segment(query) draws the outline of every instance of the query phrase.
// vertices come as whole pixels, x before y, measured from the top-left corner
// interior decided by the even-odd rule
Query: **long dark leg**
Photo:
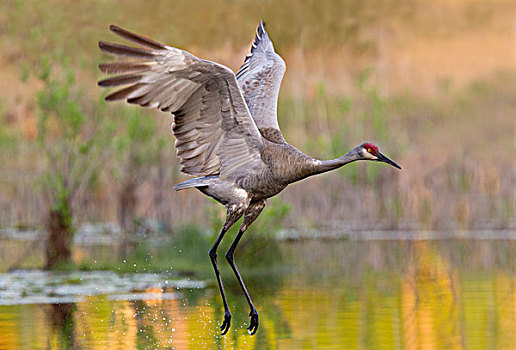
[[[250,324],[248,328],[251,335],[255,334],[258,328],[258,313],[254,305],[245,285],[237,268],[234,262],[234,252],[241,238],[246,230],[251,224],[259,215],[263,209],[265,205],[265,201],[253,203],[247,208],[242,225],[235,239],[226,254],[226,258],[231,266],[243,291],[248,302],[250,307]]]
[[[228,207],[226,221],[219,235],[210,249],[209,254],[216,276],[224,307],[224,320],[221,326],[221,334],[224,335],[226,334],[230,327],[231,320],[231,316],[221,278],[217,263],[217,249],[220,242],[224,236],[231,226],[242,216],[243,212],[241,210],[235,211],[231,211]]]

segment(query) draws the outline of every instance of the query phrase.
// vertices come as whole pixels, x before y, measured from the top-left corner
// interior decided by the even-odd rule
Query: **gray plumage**
[[[272,43],[265,29],[263,22],[261,21],[257,29],[254,40],[251,46],[251,51],[246,57],[244,63],[239,70],[236,75],[239,84],[243,92],[245,100],[256,124],[263,136],[268,137],[270,141],[285,142],[281,134],[277,118],[277,102],[281,84],[286,68],[284,61],[275,51]],[[269,131],[266,129],[274,129]]]
[[[251,308],[250,333],[254,334],[258,327],[258,314],[233,261],[233,252],[246,229],[259,215],[264,208],[266,199],[278,194],[289,184],[313,175],[332,170],[357,160],[369,160],[385,162],[400,168],[397,164],[381,154],[373,144],[365,143],[355,148],[340,158],[326,161],[317,160],[304,154],[294,147],[286,143],[280,131],[277,118],[277,101],[281,83],[285,70],[285,63],[277,54],[262,22],[260,22],[250,52],[236,75],[228,68],[219,64],[198,58],[187,52],[130,32],[117,26],[109,26],[115,34],[141,46],[135,47],[99,41],[99,48],[105,52],[132,59],[98,65],[102,72],[115,75],[99,82],[100,87],[123,86],[107,96],[106,101],[121,100],[144,107],[155,108],[173,114],[172,131],[176,139],[175,146],[184,173],[197,177],[175,185],[176,190],[195,188],[226,206],[227,216],[225,224],[210,253],[225,308],[225,317],[221,328],[223,335],[228,331],[231,318],[216,261],[216,251],[221,239],[230,227],[244,215],[244,220],[235,240],[226,255],[227,259],[234,271]]]

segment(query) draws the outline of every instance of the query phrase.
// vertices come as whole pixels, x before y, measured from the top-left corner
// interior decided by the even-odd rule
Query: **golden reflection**
[[[223,311],[214,290],[171,290],[151,287],[143,292],[151,294],[148,300],[117,300],[116,296],[91,296],[76,304],[0,306],[0,349],[63,349],[70,348],[93,349],[264,349],[476,349],[514,349],[516,342],[516,305],[515,278],[509,267],[500,268],[491,257],[500,255],[495,243],[465,246],[460,243],[453,245],[424,242],[412,242],[396,246],[370,242],[362,246],[343,243],[337,250],[346,251],[352,259],[352,250],[362,249],[352,268],[348,270],[349,261],[343,260],[344,267],[330,264],[324,267],[328,276],[320,277],[321,270],[294,272],[285,279],[279,292],[264,292],[257,299],[260,312],[260,331],[253,337],[249,336],[245,328],[248,321],[246,301],[240,293],[230,298],[239,304],[231,305],[233,315],[231,331],[224,337],[218,334]],[[364,257],[372,252],[383,254],[382,263]],[[389,254],[401,254],[401,260],[390,259]],[[178,298],[166,299],[160,298],[175,292]]]
[[[440,349],[444,348],[453,349],[461,348],[460,330],[458,327],[459,315],[456,303],[456,293],[454,289],[457,285],[455,273],[451,271],[448,263],[443,260],[435,248],[423,242],[414,242],[411,258],[413,262],[402,279],[402,302],[405,349]]]
[[[17,332],[13,332],[14,329],[18,329],[17,317],[14,313],[8,312],[0,312],[0,334],[3,334],[0,338],[0,349],[6,349],[10,346],[16,348],[20,348],[20,344]]]

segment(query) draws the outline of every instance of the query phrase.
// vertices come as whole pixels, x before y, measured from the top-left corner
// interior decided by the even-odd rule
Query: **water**
[[[16,272],[0,276],[0,329],[0,349],[57,349],[68,348],[93,349],[153,349],[158,348],[181,349],[406,349],[426,348],[439,349],[516,348],[516,241],[506,240],[369,241],[327,241],[284,243],[284,264],[267,273],[245,273],[244,277],[260,313],[260,328],[254,337],[247,336],[248,307],[229,269],[222,270],[233,316],[231,331],[223,338],[217,332],[223,315],[219,294],[213,280],[174,279],[165,274],[134,274],[121,276],[108,272],[73,273],[48,276],[45,272]]]

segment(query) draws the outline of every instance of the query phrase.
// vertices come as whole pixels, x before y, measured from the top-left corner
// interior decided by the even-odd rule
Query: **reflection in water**
[[[50,344],[58,344],[64,348],[75,348],[75,329],[74,325],[75,323],[73,314],[76,309],[75,304],[52,304],[48,305],[47,316],[49,321],[49,325],[51,330],[50,335],[51,338]],[[55,338],[55,341],[51,339]]]
[[[321,349],[364,348],[401,349],[514,348],[516,344],[516,294],[514,289],[516,248],[513,241],[348,242],[314,242],[285,244],[286,261],[291,262],[291,266],[278,267],[278,271],[248,279],[260,311],[260,329],[254,337],[247,336],[248,306],[235,281],[227,280],[228,292],[232,294],[233,327],[225,337],[220,337],[218,327],[223,315],[216,286],[205,289],[181,289],[181,297],[170,299],[159,298],[133,301],[119,300],[112,296],[90,296],[75,304],[0,306],[0,349],[62,349],[69,348],[92,349],[153,349],[158,348],[181,349]],[[150,294],[178,292],[173,288],[152,287],[145,291]],[[228,277],[231,271],[223,271]]]

